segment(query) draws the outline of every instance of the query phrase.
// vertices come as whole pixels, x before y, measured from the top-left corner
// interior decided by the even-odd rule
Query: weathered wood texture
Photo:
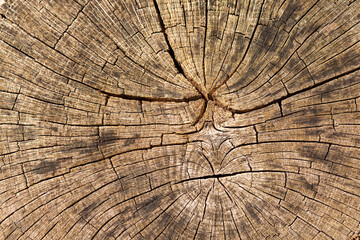
[[[261,239],[355,239],[360,227],[360,1],[348,0],[171,0],[5,0],[0,9],[0,239]]]

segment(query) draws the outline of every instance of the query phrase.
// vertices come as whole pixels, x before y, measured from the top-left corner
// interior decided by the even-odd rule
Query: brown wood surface
[[[72,0],[4,0],[0,9],[0,239],[255,239],[330,239],[339,240],[356,239],[360,228],[360,1],[347,0]]]

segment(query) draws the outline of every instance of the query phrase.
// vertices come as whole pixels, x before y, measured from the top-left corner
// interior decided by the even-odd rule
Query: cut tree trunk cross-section
[[[315,239],[354,240],[360,237],[360,1],[347,0],[112,0],[0,0],[0,239],[242,239]]]

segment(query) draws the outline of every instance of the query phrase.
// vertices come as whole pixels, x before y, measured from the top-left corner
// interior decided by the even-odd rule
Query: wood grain
[[[360,1],[348,0],[200,0],[59,0],[4,0],[0,4],[0,239],[306,239],[355,240],[360,234]]]

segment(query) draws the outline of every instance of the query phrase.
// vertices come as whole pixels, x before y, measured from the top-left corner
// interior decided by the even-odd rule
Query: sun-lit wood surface
[[[0,239],[255,239],[317,239],[349,240],[358,237],[360,225],[360,1],[346,0],[116,0],[5,0],[0,9]]]

